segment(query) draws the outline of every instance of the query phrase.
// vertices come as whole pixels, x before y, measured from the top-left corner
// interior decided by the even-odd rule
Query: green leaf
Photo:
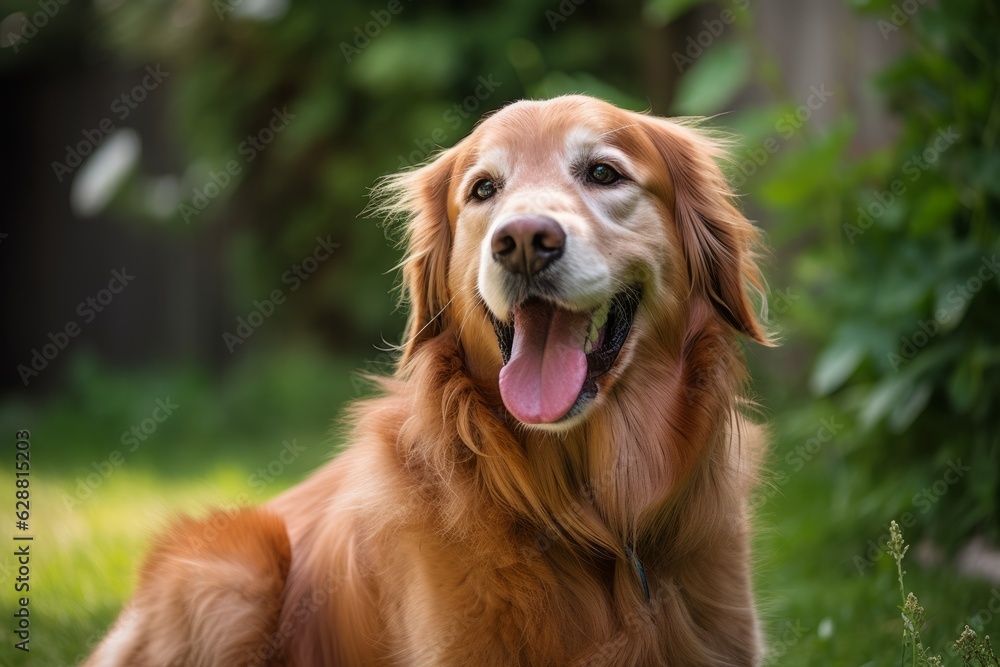
[[[951,187],[943,186],[936,186],[922,195],[914,207],[913,214],[909,221],[910,228],[915,237],[925,236],[936,229],[945,228],[950,226],[953,213],[959,206],[957,194]]]
[[[902,398],[892,411],[889,418],[889,426],[894,433],[903,433],[923,411],[932,395],[933,387],[930,382],[924,382],[912,389],[909,395]]]
[[[897,406],[906,393],[909,386],[906,380],[897,376],[884,378],[869,395],[866,403],[859,416],[859,422],[864,429],[868,429],[878,422]]]
[[[802,132],[805,143],[802,147],[793,146],[794,139],[781,138],[780,149],[774,161],[774,168],[758,186],[756,191],[767,202],[776,206],[803,206],[810,209],[816,209],[818,197],[828,197],[835,193],[843,174],[843,157],[857,129],[857,122],[851,117],[842,117],[823,135],[817,138]],[[851,211],[845,216],[835,215],[838,233],[843,222],[855,222],[855,213]],[[829,213],[830,209],[820,209]]]
[[[691,7],[703,0],[649,0],[644,9],[644,16],[650,24],[661,26],[665,25]]]
[[[353,57],[348,72],[361,86],[378,93],[395,88],[403,90],[423,86],[440,86],[449,81],[461,65],[461,60],[453,41],[449,39],[449,33],[442,28],[422,30],[406,30],[401,27],[393,31],[387,31],[372,39],[370,45]]]
[[[826,395],[841,387],[854,372],[860,364],[864,356],[865,348],[860,342],[844,337],[821,353],[815,364],[810,380],[810,387],[815,395]]]
[[[948,394],[953,404],[959,412],[966,413],[971,409],[982,387],[983,364],[977,349],[965,355],[948,379]]]
[[[710,45],[680,81],[673,107],[674,112],[683,115],[708,115],[716,113],[724,109],[748,82],[752,57],[746,45],[740,42]]]

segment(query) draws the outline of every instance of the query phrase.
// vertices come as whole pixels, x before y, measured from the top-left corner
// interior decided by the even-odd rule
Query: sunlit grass
[[[133,589],[137,567],[148,548],[152,536],[180,514],[202,515],[211,506],[225,506],[247,498],[260,503],[297,480],[279,479],[261,493],[246,482],[253,471],[236,465],[221,465],[205,471],[192,471],[191,479],[163,479],[153,470],[122,467],[92,492],[88,499],[71,501],[79,483],[79,476],[32,477],[31,559],[30,609],[33,621],[30,656],[12,649],[9,642],[0,652],[5,657],[0,664],[49,665],[76,664],[106,630]],[[0,599],[0,615],[10,619],[15,609],[11,589],[16,565],[6,548],[0,578],[4,594]],[[0,488],[11,488],[12,475],[1,474]]]
[[[900,664],[900,602],[895,560],[884,553],[861,572],[855,564],[855,556],[866,556],[868,539],[879,539],[880,531],[866,531],[855,518],[859,511],[850,488],[842,488],[832,483],[831,471],[818,459],[794,476],[762,509],[756,543],[758,561],[757,593],[767,625],[773,665],[846,665],[870,667]],[[988,583],[963,577],[947,562],[926,569],[910,558],[906,586],[918,594],[928,613],[922,634],[928,648],[943,656],[945,665],[962,665],[962,660],[950,649],[967,622],[977,630],[1000,634],[1000,615],[988,611],[993,589]]]

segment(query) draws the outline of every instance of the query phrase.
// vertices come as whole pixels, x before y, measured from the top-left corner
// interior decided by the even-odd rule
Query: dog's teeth
[[[607,302],[596,311],[592,319],[592,328],[599,329],[605,325],[607,321],[609,312],[610,302]]]
[[[593,341],[588,338],[589,339],[585,341],[584,350],[586,354],[588,354],[592,352],[593,348]]]

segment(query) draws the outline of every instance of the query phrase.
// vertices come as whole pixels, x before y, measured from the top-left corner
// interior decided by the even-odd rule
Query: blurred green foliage
[[[935,5],[911,3],[920,9],[911,15],[887,0],[868,6],[883,35],[913,39],[907,53],[878,78],[877,84],[899,121],[899,134],[875,151],[859,154],[851,141],[857,122],[848,113],[824,135],[813,138],[782,157],[760,185],[756,200],[767,209],[779,247],[806,248],[793,261],[789,283],[802,297],[781,321],[791,337],[811,339],[820,349],[807,381],[814,396],[829,396],[832,407],[847,417],[851,426],[838,441],[854,488],[861,490],[859,524],[874,527],[908,512],[921,518],[911,534],[934,537],[942,544],[956,547],[975,531],[997,536],[1000,493],[1000,278],[1000,154],[995,143],[1000,125],[1000,46],[996,39],[1000,18],[996,4],[963,0]],[[959,462],[969,469],[958,484],[948,467]]]
[[[276,277],[308,253],[316,236],[329,234],[342,246],[336,258],[306,286],[296,310],[304,330],[329,330],[332,336],[380,330],[393,341],[402,325],[387,296],[396,277],[390,271],[401,255],[371,228],[376,222],[357,219],[366,206],[368,189],[382,175],[423,162],[439,148],[457,143],[481,116],[516,98],[585,91],[634,108],[645,108],[638,79],[640,61],[644,27],[632,18],[639,8],[635,3],[541,3],[530,0],[468,4],[447,1],[375,3],[348,1],[217,0],[213,3],[121,3],[107,6],[96,40],[137,65],[158,61],[173,75],[173,116],[183,141],[176,147],[182,170],[178,209],[169,225],[183,233],[221,235],[236,305],[248,303],[273,289]],[[120,197],[132,215],[154,218],[140,174],[132,191]],[[276,109],[294,117],[260,151],[249,141],[267,128]],[[206,190],[232,160],[240,171],[215,197],[203,197]]]

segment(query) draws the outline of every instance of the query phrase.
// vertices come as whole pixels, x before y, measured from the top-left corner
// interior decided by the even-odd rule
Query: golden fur
[[[512,104],[481,123],[469,137],[421,168],[387,179],[380,189],[380,211],[404,218],[407,252],[402,271],[410,317],[396,373],[379,381],[380,393],[353,406],[348,449],[333,462],[262,509],[186,521],[161,540],[144,569],[135,599],[87,665],[672,665],[755,665],[760,661],[761,643],[751,594],[747,499],[764,446],[758,428],[740,415],[745,372],[737,334],[768,343],[745,290],[762,288],[754,253],[759,233],[733,206],[731,193],[716,161],[723,154],[716,140],[687,124],[627,112],[591,98],[573,96]],[[559,217],[581,247],[608,266],[613,280],[642,281],[643,299],[629,336],[595,403],[570,424],[542,429],[519,424],[505,409],[496,384],[502,361],[484,304],[479,249],[497,215],[537,210]],[[559,163],[575,140],[622,154],[634,180],[606,203],[603,191],[581,189]],[[510,171],[503,198],[484,206],[468,202],[464,192],[486,162]],[[634,549],[648,580],[649,602],[628,549]]]

